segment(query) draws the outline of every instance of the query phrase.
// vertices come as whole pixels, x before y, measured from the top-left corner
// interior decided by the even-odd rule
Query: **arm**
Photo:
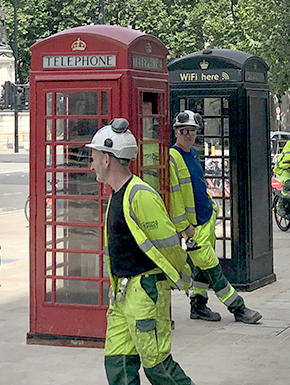
[[[182,232],[189,228],[190,234],[192,231],[192,227],[193,227],[187,218],[185,205],[179,182],[179,179],[177,174],[178,170],[176,170],[176,166],[173,161],[170,161],[170,213],[171,219],[175,226],[178,232]],[[187,236],[191,236],[194,234],[189,235]]]

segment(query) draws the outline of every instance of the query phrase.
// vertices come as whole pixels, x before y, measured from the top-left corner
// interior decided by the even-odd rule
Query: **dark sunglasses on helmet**
[[[177,120],[181,123],[185,123],[189,118],[189,114],[185,112],[180,112],[177,116]]]
[[[110,124],[113,131],[117,133],[123,133],[127,131],[129,127],[129,123],[126,119],[122,118],[116,118],[112,120],[111,120],[109,124]]]

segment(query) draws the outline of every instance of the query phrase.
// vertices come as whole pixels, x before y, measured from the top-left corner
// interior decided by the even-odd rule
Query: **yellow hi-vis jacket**
[[[284,169],[285,170],[290,170],[290,139],[285,145],[281,153],[278,158],[277,162],[276,162],[273,170],[277,175],[281,175]]]
[[[196,215],[194,195],[193,190],[190,173],[182,156],[176,149],[170,148],[169,152],[170,156],[170,213],[171,219],[175,226],[177,231],[180,232],[184,231],[190,224],[197,225]]]
[[[180,242],[174,226],[170,220],[162,199],[158,193],[145,182],[134,174],[132,179],[129,183],[125,191],[123,199],[123,208],[125,220],[135,240],[140,248],[166,275],[171,287],[181,289],[188,291],[192,284],[191,277],[191,267],[186,263],[187,255],[180,245]],[[112,274],[109,254],[106,259],[113,297],[115,297],[117,277]],[[106,214],[105,233],[105,250],[108,255],[108,244],[107,219],[111,198],[110,198]]]

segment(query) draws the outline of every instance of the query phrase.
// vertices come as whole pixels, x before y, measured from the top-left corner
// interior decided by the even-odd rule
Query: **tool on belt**
[[[116,301],[121,302],[123,302],[125,300],[125,296],[128,288],[129,283],[129,279],[127,278],[123,278],[118,289],[118,291],[116,295]]]

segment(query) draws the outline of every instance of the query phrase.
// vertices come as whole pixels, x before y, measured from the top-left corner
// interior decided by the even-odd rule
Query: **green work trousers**
[[[189,385],[193,383],[173,359],[170,353],[171,347],[171,322],[170,313],[171,291],[165,275],[158,269],[149,272],[132,277],[129,282],[124,301],[111,303],[107,313],[107,329],[105,349],[105,367],[108,380],[110,385],[140,385],[139,372],[140,364],[144,367],[145,373],[151,384],[160,385]],[[118,278],[118,287],[123,279]]]
[[[194,288],[194,292],[193,296],[198,294],[207,297],[207,289],[212,288],[215,292],[215,293],[221,302],[226,305],[231,313],[240,308],[244,303],[243,299],[236,291],[228,281],[224,274],[220,265],[214,249],[215,245],[215,231],[216,213],[214,210],[212,215],[208,222],[195,228],[194,240],[196,241],[201,248],[199,250],[188,252],[195,266],[193,271],[194,283],[193,281]]]

